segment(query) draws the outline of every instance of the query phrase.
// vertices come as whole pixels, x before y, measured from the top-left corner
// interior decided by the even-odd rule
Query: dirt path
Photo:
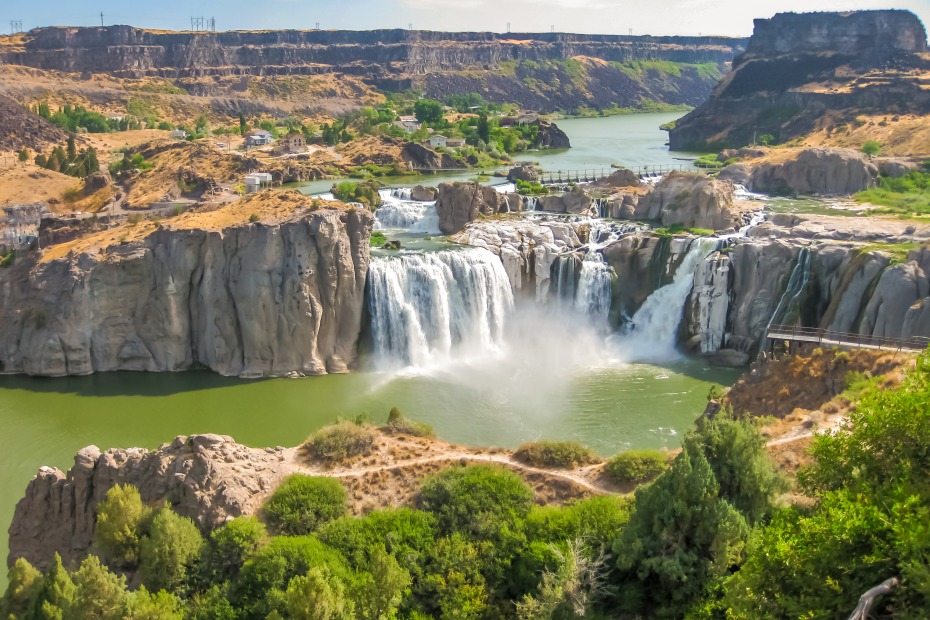
[[[533,467],[520,462],[507,455],[487,454],[478,454],[461,451],[451,451],[445,453],[362,468],[331,470],[303,465],[293,459],[296,469],[304,473],[327,476],[337,478],[354,478],[381,472],[412,467],[425,464],[434,463],[464,461],[499,464],[528,473],[549,476],[567,481],[597,494],[605,494],[620,495],[621,493],[595,484],[576,472],[562,470]],[[589,470],[597,465],[582,470]]]

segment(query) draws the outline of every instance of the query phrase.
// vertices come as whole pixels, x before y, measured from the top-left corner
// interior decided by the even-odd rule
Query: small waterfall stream
[[[783,324],[793,325],[799,322],[801,310],[801,301],[810,279],[811,269],[811,252],[809,247],[805,247],[800,250],[797,262],[790,276],[786,289],[769,322],[768,326]]]
[[[383,203],[375,212],[376,229],[402,229],[412,232],[428,234],[439,234],[439,218],[435,208],[435,202],[420,202],[411,200],[411,188],[398,188],[379,192]]]
[[[411,366],[422,367],[447,360],[453,355],[486,355],[500,349],[505,321],[513,306],[514,301],[508,278],[500,260],[486,249],[469,249],[373,258],[369,272],[368,307],[371,318],[372,344],[376,362],[383,366]]]

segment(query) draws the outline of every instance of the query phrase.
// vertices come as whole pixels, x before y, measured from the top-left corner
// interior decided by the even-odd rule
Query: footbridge
[[[608,177],[619,169],[617,168],[602,168],[597,169],[546,171],[539,173],[538,182],[544,185],[566,185],[572,183],[591,183]],[[674,171],[697,171],[689,164],[683,164],[644,165],[630,169],[642,180],[657,178]]]
[[[789,349],[795,344],[813,344],[820,347],[848,349],[863,349],[897,351],[909,351],[918,352],[927,349],[930,344],[930,338],[913,336],[908,338],[900,338],[880,337],[833,331],[827,329],[782,325],[771,325],[767,328],[766,335],[771,350],[778,343],[787,343]]]

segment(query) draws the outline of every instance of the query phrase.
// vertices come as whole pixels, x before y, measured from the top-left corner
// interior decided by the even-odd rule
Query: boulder
[[[879,170],[864,154],[850,149],[811,148],[800,151],[785,161],[762,160],[757,163],[745,163],[727,167],[720,173],[719,178],[741,184],[754,192],[778,194],[819,195],[850,195],[873,186]]]
[[[412,187],[410,196],[412,200],[425,202],[436,201],[438,194],[437,188],[420,185]]]
[[[447,235],[456,233],[464,229],[465,225],[483,215],[487,216],[503,212],[518,212],[523,210],[522,197],[517,194],[504,194],[497,192],[494,188],[485,186],[472,182],[457,182],[439,184],[436,208],[439,219],[439,228],[442,233]]]
[[[519,165],[511,168],[507,175],[508,180],[515,183],[517,180],[528,182],[536,182],[539,177],[539,172],[535,165],[529,164],[525,165]]]
[[[673,172],[664,177],[651,192],[640,199],[635,210],[636,219],[660,220],[665,227],[677,224],[691,228],[704,228],[717,231],[741,227],[744,220],[739,209],[734,206],[734,189],[731,183],[717,180],[699,173]]]
[[[640,179],[635,172],[626,168],[619,168],[608,176],[593,183],[592,186],[602,188],[613,188],[636,187],[641,185]]]
[[[588,217],[598,217],[597,207],[593,199],[586,189],[582,185],[577,185],[568,192],[559,195],[545,196],[539,197],[537,204],[537,210],[559,213],[573,214],[582,215]]]
[[[882,161],[878,164],[881,175],[892,178],[899,178],[905,176],[918,168],[917,163],[908,160],[892,159],[887,159]]]
[[[570,140],[567,135],[555,123],[551,123],[544,121],[538,121],[539,132],[537,142],[540,148],[564,149],[571,148]]]

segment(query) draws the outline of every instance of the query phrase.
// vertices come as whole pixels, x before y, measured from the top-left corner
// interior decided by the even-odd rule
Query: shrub
[[[384,429],[391,432],[419,437],[434,437],[435,433],[433,429],[430,425],[413,421],[408,419],[400,412],[398,408],[395,407],[390,410],[387,425]]]
[[[307,476],[300,474],[295,474],[285,479],[266,502],[263,508],[266,519],[273,528],[283,534],[295,536],[307,534],[316,530],[322,525],[343,515],[347,507],[347,494],[341,483],[333,478]]]
[[[541,441],[523,444],[512,456],[517,460],[532,466],[539,467],[574,468],[597,461],[597,455],[591,450],[578,442],[566,441]]]
[[[376,435],[370,427],[342,420],[336,424],[323,428],[311,436],[303,446],[309,456],[329,461],[339,461],[363,454],[372,447]]]
[[[260,218],[258,214],[252,213],[249,217],[249,222],[251,223],[255,223],[259,222]]]
[[[108,490],[105,498],[97,507],[95,538],[103,559],[117,567],[133,567],[138,561],[142,524],[151,511],[143,505],[138,489],[131,485],[116,485]]]
[[[611,458],[605,467],[605,471],[610,479],[619,484],[627,484],[632,483],[637,484],[653,480],[665,471],[668,466],[668,460],[665,454],[659,451],[649,450],[637,450],[620,453]]]
[[[147,537],[142,539],[140,555],[140,569],[143,583],[152,591],[156,592],[163,589],[173,591],[185,581],[189,568],[197,558],[203,544],[203,539],[193,520],[176,515],[170,508],[164,507],[156,512],[152,520]]]

